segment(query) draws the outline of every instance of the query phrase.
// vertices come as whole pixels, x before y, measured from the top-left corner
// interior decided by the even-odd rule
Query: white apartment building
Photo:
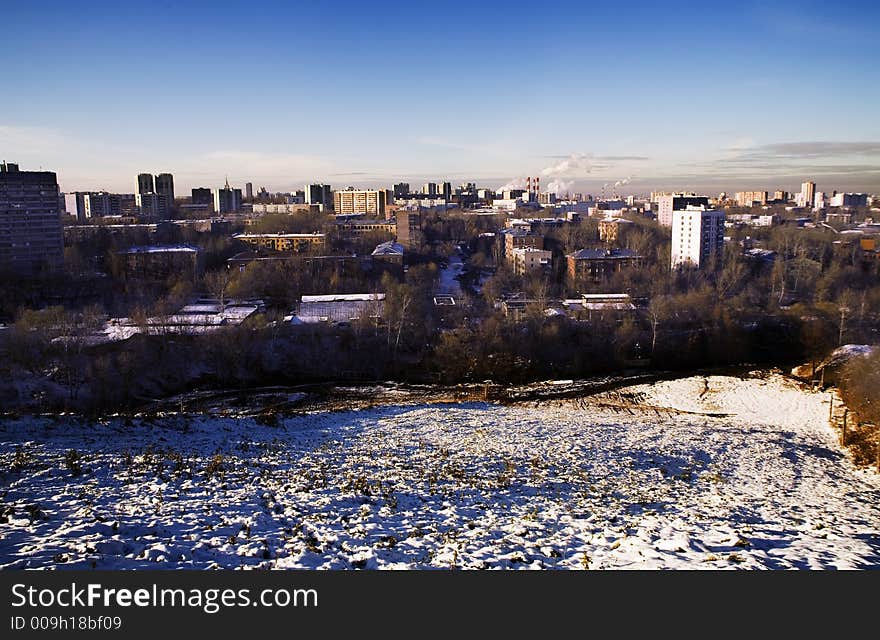
[[[356,214],[384,217],[387,199],[385,190],[363,190],[348,189],[334,192],[334,211],[337,215]]]
[[[684,267],[703,268],[715,257],[719,264],[723,256],[724,226],[725,215],[723,211],[708,209],[703,206],[690,205],[686,209],[673,211],[672,226],[671,267],[675,269]]]
[[[658,196],[658,215],[657,220],[660,225],[668,227],[673,225],[673,212],[679,210],[684,210],[690,206],[701,206],[709,207],[709,199],[705,196],[701,196],[691,193],[686,194],[679,193],[675,194],[663,195]]]

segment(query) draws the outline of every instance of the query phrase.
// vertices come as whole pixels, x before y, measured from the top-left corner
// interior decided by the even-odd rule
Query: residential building
[[[767,204],[768,198],[768,191],[745,191],[735,193],[735,200],[737,204],[742,207],[763,206]]]
[[[175,198],[173,175],[169,173],[162,173],[155,176],[155,192],[165,196],[168,202],[170,207],[173,207]]]
[[[249,207],[253,214],[291,214],[317,212],[323,210],[323,205],[319,204],[278,204],[254,203],[250,205],[243,205],[246,211]]]
[[[553,252],[530,247],[521,247],[513,249],[511,253],[512,257],[513,271],[520,276],[524,276],[530,273],[550,268]]]
[[[627,230],[633,228],[635,224],[631,221],[623,218],[605,218],[598,221],[598,229],[600,241],[610,244],[617,244],[623,240],[627,233]]]
[[[0,271],[26,276],[58,271],[63,268],[63,233],[57,180],[55,172],[33,171],[20,171],[18,164],[4,162],[0,166]]]
[[[354,294],[304,295],[292,320],[295,323],[349,323],[354,321],[365,320],[380,321],[383,315],[384,309],[385,293],[363,293]]]
[[[304,193],[304,200],[306,204],[313,204],[320,205],[324,208],[321,210],[330,209],[334,204],[334,199],[331,185],[327,184],[310,184],[305,186]]]
[[[868,207],[868,196],[864,193],[837,193],[830,198],[829,206],[834,207],[844,207],[848,208],[861,207]]]
[[[675,269],[683,267],[702,268],[711,265],[720,266],[723,256],[723,238],[725,215],[723,211],[710,209],[700,206],[690,206],[684,210],[676,211],[673,216],[671,255],[671,267]]]
[[[69,213],[75,215],[78,223],[85,223],[86,219],[114,216],[136,216],[138,212],[136,194],[114,194],[101,191],[102,192],[76,192],[65,196],[66,201],[70,202]]]
[[[437,183],[429,182],[424,184],[422,189],[422,193],[431,197],[437,197],[438,193]]]
[[[543,245],[544,239],[542,235],[535,234],[520,228],[504,229],[502,233],[504,237],[504,253],[507,263],[512,265],[512,253],[514,249],[525,248],[543,249]]]
[[[146,193],[151,193],[155,192],[154,181],[154,176],[150,173],[142,173],[137,176],[137,193],[141,194]]]
[[[237,240],[257,247],[271,249],[277,251],[286,251],[299,252],[311,250],[323,250],[326,244],[325,234],[321,233],[300,234],[288,233],[274,233],[258,234],[243,233],[232,236]]]
[[[201,275],[203,267],[201,250],[197,247],[188,245],[154,245],[152,246],[138,246],[127,249],[118,253],[124,261],[124,275],[126,279],[160,282],[164,282],[170,277],[181,278],[193,282]]]
[[[191,192],[191,201],[193,205],[208,205],[213,211],[214,201],[212,192],[210,188],[206,188],[193,188]]]
[[[247,182],[245,186],[245,196],[248,200],[252,200],[253,198],[253,183],[251,182]]]
[[[393,196],[395,200],[406,197],[410,195],[410,187],[409,183],[405,183],[401,182],[393,185]]]
[[[397,212],[395,229],[397,237],[397,241],[410,250],[420,250],[424,243],[424,238],[422,230],[422,221],[420,211],[402,210]]]
[[[372,234],[386,234],[390,237],[394,236],[397,230],[395,222],[391,221],[373,219],[369,220],[338,218],[335,222],[336,228],[342,236],[350,238],[366,236]]]
[[[335,191],[333,205],[335,214],[362,214],[380,217],[384,217],[386,202],[386,190],[358,190],[349,188],[343,191]]]
[[[214,199],[214,211],[218,214],[239,212],[241,210],[242,200],[242,196],[241,189],[235,189],[231,188],[227,180],[224,187],[219,189],[215,189],[213,193]]]
[[[392,241],[388,241],[378,245],[371,254],[371,259],[373,263],[374,267],[382,267],[400,276],[403,274],[403,268],[405,248],[402,244]]]
[[[709,201],[708,197],[690,193],[688,194],[678,194],[658,195],[658,214],[657,221],[662,226],[672,226],[672,219],[673,211],[683,210],[690,206],[702,206],[709,207]]]
[[[568,279],[573,284],[588,282],[598,283],[623,269],[634,267],[641,265],[642,257],[633,250],[617,248],[613,249],[582,249],[566,256]]]
[[[811,181],[802,183],[800,192],[796,197],[796,204],[800,207],[812,207],[815,199],[816,183]]]
[[[781,190],[776,190],[773,197],[773,201],[777,203],[786,203],[789,199],[789,192]]]
[[[447,200],[452,197],[452,188],[450,182],[443,182],[437,195],[442,197]]]
[[[141,217],[152,219],[165,219],[169,217],[170,213],[170,202],[165,194],[153,193],[139,193],[135,195],[136,206],[139,208]]]

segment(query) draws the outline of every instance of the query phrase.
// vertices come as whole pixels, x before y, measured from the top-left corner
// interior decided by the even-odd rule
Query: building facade
[[[155,176],[155,192],[165,196],[170,206],[174,205],[175,196],[173,175],[169,173],[162,173]]]
[[[808,181],[801,184],[801,190],[796,198],[796,204],[800,207],[812,207],[814,203],[816,190],[816,182]]]
[[[347,190],[334,192],[333,206],[334,212],[338,215],[362,214],[370,216],[384,217],[386,204],[386,190],[365,190],[345,189]]]
[[[418,250],[424,245],[424,238],[422,230],[422,220],[420,211],[401,210],[397,212],[396,219],[396,233],[398,242],[408,249],[413,250]]]
[[[675,212],[672,227],[671,268],[676,269],[685,267],[702,268],[713,265],[720,266],[723,256],[723,238],[725,215],[723,211],[707,209],[708,208],[691,206],[684,210]]]
[[[763,206],[767,204],[768,200],[768,191],[745,191],[735,193],[735,200],[737,204],[742,207]]]
[[[570,283],[575,284],[586,282],[597,283],[624,269],[636,267],[641,264],[642,257],[634,251],[627,249],[582,249],[566,256],[567,275]]]
[[[514,273],[520,276],[524,276],[530,273],[537,272],[547,269],[551,266],[552,256],[552,252],[550,251],[528,247],[520,247],[512,250],[512,264]]]
[[[227,181],[224,188],[215,189],[213,193],[214,199],[214,212],[218,214],[239,212],[241,210],[242,200],[242,196],[241,189],[232,189]]]
[[[326,235],[321,233],[303,234],[283,233],[251,234],[243,233],[234,235],[233,238],[256,247],[282,252],[300,252],[313,250],[320,251],[326,247]]]
[[[327,184],[308,184],[304,190],[304,200],[306,204],[317,205],[321,205],[323,209],[330,209],[334,204],[334,199],[331,185]]]
[[[55,172],[31,171],[20,171],[17,164],[3,162],[0,166],[0,271],[8,272],[27,276],[60,271],[63,267],[63,233],[57,179]]]
[[[154,179],[153,175],[150,173],[142,173],[137,176],[137,193],[142,194],[155,192]]]
[[[202,254],[198,247],[186,245],[158,245],[132,247],[118,254],[124,259],[124,278],[131,280],[162,282],[171,277],[180,278],[193,282],[201,275],[203,267],[201,258]]]
[[[214,201],[212,192],[210,188],[206,188],[193,188],[191,191],[191,201],[193,205],[208,205],[213,209]]]
[[[700,196],[692,194],[677,194],[661,195],[657,196],[658,210],[658,216],[657,221],[662,226],[672,227],[673,212],[679,210],[683,210],[690,206],[700,206],[709,207],[709,199],[705,196]]]
[[[140,211],[140,215],[145,218],[152,219],[166,219],[170,216],[171,204],[166,195],[153,192],[151,193],[141,193],[135,194],[136,204]]]

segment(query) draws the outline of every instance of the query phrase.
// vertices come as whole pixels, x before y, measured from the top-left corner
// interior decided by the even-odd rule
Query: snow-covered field
[[[880,482],[873,471],[856,471],[842,452],[828,423],[828,394],[805,392],[775,373],[748,378],[696,377],[636,386],[581,399],[504,406],[488,404],[399,404],[341,412],[313,412],[281,419],[278,425],[257,424],[253,418],[170,415],[150,420],[109,419],[98,424],[68,418],[28,418],[0,423],[0,567],[5,568],[486,568],[710,568],[880,568]]]

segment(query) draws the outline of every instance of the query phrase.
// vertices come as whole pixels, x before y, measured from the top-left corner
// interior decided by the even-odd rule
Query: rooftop
[[[187,245],[154,245],[150,246],[142,246],[132,247],[122,251],[120,253],[128,254],[151,253],[177,253],[181,252],[190,253],[197,253],[201,250],[197,247]]]
[[[636,251],[624,248],[616,249],[582,249],[566,256],[578,260],[585,260],[589,259],[593,260],[602,259],[631,259],[640,257]]]
[[[389,241],[380,244],[375,248],[371,255],[375,256],[380,255],[404,255],[404,246],[394,241]]]
[[[386,299],[384,293],[361,293],[359,294],[339,294],[317,295],[305,295],[301,296],[301,303],[307,303],[332,302],[347,302],[362,301],[366,302]]]

